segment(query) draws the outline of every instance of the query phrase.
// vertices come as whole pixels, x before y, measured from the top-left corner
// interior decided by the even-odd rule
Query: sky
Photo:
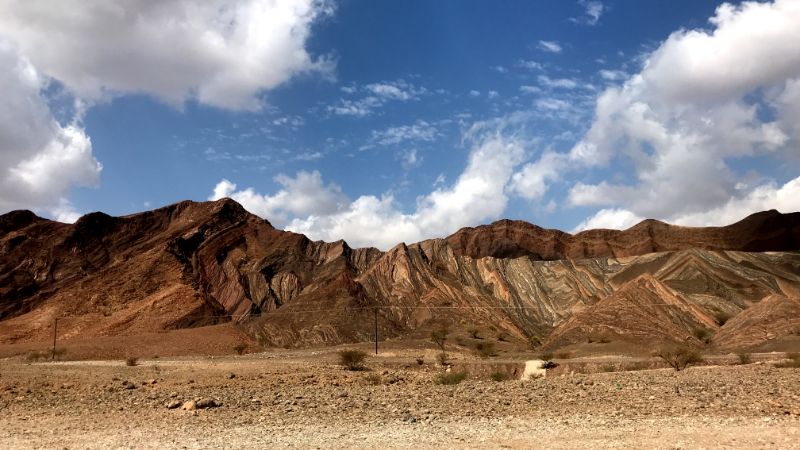
[[[446,236],[462,228],[509,217],[571,232],[592,228],[625,229],[648,217],[686,226],[725,225],[767,208],[789,213],[800,208],[800,0],[728,3],[700,0],[379,1],[359,0],[141,0],[0,0],[0,213],[23,208],[66,223],[97,209],[113,215],[131,214],[188,199],[202,201],[230,197],[279,228],[303,233],[312,238],[387,249],[399,243]]]

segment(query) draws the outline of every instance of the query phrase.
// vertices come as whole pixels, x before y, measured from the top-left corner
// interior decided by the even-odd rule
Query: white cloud
[[[538,109],[561,111],[571,109],[572,105],[564,100],[552,98],[543,98],[536,100],[535,105]]]
[[[384,130],[373,130],[369,144],[361,148],[363,149],[370,148],[376,145],[388,146],[395,145],[411,141],[416,141],[431,142],[437,139],[439,132],[435,126],[423,120],[418,120],[410,125],[405,125],[388,128]]]
[[[401,160],[402,166],[404,170],[409,170],[422,164],[423,157],[419,155],[417,149],[411,149],[403,152],[401,156]]]
[[[733,223],[753,213],[770,209],[776,209],[784,213],[800,211],[800,177],[789,181],[782,186],[778,186],[774,183],[769,183],[758,186],[740,198],[734,197],[724,204],[711,210],[675,216],[672,220],[676,224],[688,226],[719,226]]]
[[[535,61],[529,60],[519,60],[516,64],[517,67],[519,67],[530,70],[539,70],[543,69],[543,68],[542,64]]]
[[[584,16],[572,18],[570,20],[576,23],[586,24],[592,26],[597,24],[605,9],[603,3],[599,1],[595,1],[579,0],[579,4],[584,7]]]
[[[539,40],[537,47],[541,50],[552,53],[562,53],[562,47],[557,41],[553,41]]]
[[[770,3],[744,2],[737,6],[722,4],[710,20],[711,30],[681,30],[674,33],[648,56],[640,72],[631,76],[620,86],[609,87],[597,97],[593,123],[581,140],[568,152],[560,154],[564,171],[584,172],[613,165],[632,171],[631,181],[608,181],[592,184],[578,183],[570,190],[568,204],[604,207],[608,211],[626,210],[636,216],[678,221],[691,217],[704,217],[708,211],[726,212],[725,217],[743,216],[751,203],[742,200],[756,194],[757,188],[742,189],[736,162],[746,158],[760,158],[764,164],[778,165],[797,153],[800,116],[800,45],[800,1],[778,0]],[[767,209],[777,197],[756,196],[765,199],[757,205]],[[617,78],[621,74],[600,72],[605,79]]]
[[[784,213],[800,211],[800,177],[789,181],[782,186],[777,186],[774,182],[760,185],[749,191],[744,196],[731,198],[726,202],[717,207],[704,211],[686,214],[679,213],[665,218],[668,222],[684,226],[722,226],[734,223],[754,213],[770,209],[775,209]],[[597,228],[625,229],[641,221],[643,217],[625,209],[616,208],[612,209],[602,209],[589,218],[580,223],[574,231]]]
[[[499,216],[505,210],[508,198],[505,190],[515,167],[525,155],[520,143],[497,134],[488,134],[477,141],[470,154],[467,166],[452,186],[436,188],[433,192],[419,198],[414,212],[406,213],[401,211],[390,193],[380,196],[364,195],[351,202],[341,202],[339,186],[331,185],[325,186],[318,173],[299,175],[293,184],[287,178],[278,181],[286,187],[274,196],[261,195],[250,189],[237,192],[234,183],[224,180],[217,185],[211,198],[232,197],[252,212],[273,221],[276,216],[283,221],[291,212],[292,219],[287,222],[286,229],[305,234],[313,239],[333,240],[344,239],[353,246],[375,246],[386,249],[400,242],[415,242],[423,239],[447,235],[466,225],[474,225]],[[303,203],[303,208],[289,208],[285,203],[291,200]],[[337,200],[317,200],[333,195]],[[336,204],[335,208],[320,208],[331,203]],[[294,188],[294,184],[301,184],[303,189]]]
[[[542,89],[537,86],[525,85],[519,87],[520,91],[526,94],[536,94],[542,92]]]
[[[17,51],[12,44],[0,37],[0,67],[4,68],[0,73],[0,88],[3,98],[0,102],[0,213],[13,209],[28,208],[61,220],[74,221],[78,214],[65,198],[73,186],[93,186],[97,184],[102,167],[93,156],[91,141],[77,121],[66,126],[56,122],[41,91],[46,88],[47,81],[26,58]]]
[[[512,191],[524,198],[531,200],[537,200],[543,197],[547,190],[548,183],[559,179],[559,174],[564,168],[565,162],[562,156],[556,153],[548,151],[542,154],[537,162],[526,164],[521,170],[513,175],[511,186]]]
[[[599,71],[600,76],[605,80],[610,81],[617,81],[626,79],[629,75],[625,72],[621,70],[612,70],[604,69]]]
[[[226,197],[232,198],[244,206],[247,210],[268,220],[278,227],[285,225],[289,217],[333,214],[343,209],[348,202],[338,185],[332,183],[325,185],[319,172],[315,171],[311,172],[299,171],[294,178],[284,175],[278,175],[274,180],[283,187],[273,195],[264,195],[257,193],[254,189],[249,187],[243,190],[237,190],[237,185],[226,179],[219,182],[215,187],[209,200],[216,200]]]
[[[477,90],[470,90],[469,93],[470,96],[473,97],[479,97],[481,94],[481,92]]]
[[[401,79],[394,81],[388,81],[373,83],[360,87],[353,86],[341,89],[349,95],[361,92],[363,96],[357,99],[341,99],[338,104],[328,106],[327,110],[332,113],[338,115],[364,117],[371,115],[379,108],[391,101],[399,101],[403,102],[418,100],[429,92],[426,88],[412,84]]]
[[[0,0],[0,31],[18,44],[22,51],[40,71],[59,80],[79,98],[95,100],[122,93],[148,93],[177,106],[190,99],[209,105],[234,110],[255,110],[261,107],[260,93],[282,84],[298,73],[318,72],[328,75],[333,67],[329,59],[313,59],[305,49],[312,22],[331,11],[328,2],[312,0],[274,1],[268,0],[211,0],[200,2],[185,0],[130,2],[123,1],[91,0],[70,3],[67,11],[45,0]]]
[[[487,95],[489,99],[494,99],[500,96],[498,92],[494,90],[491,90],[487,92]]]
[[[591,217],[583,221],[574,228],[573,232],[578,232],[591,229],[611,229],[624,230],[640,222],[644,219],[629,211],[622,209],[602,209]]]

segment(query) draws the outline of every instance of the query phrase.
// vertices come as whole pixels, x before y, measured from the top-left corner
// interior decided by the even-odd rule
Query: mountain
[[[572,235],[518,221],[502,221],[474,228],[464,228],[449,237],[399,245],[385,252],[372,248],[352,249],[344,242],[312,241],[302,235],[275,229],[269,222],[251,214],[229,198],[213,202],[182,202],[152,211],[121,217],[92,212],[70,225],[39,218],[29,211],[16,211],[0,216],[0,346],[52,340],[54,319],[59,317],[58,336],[64,339],[139,335],[232,321],[264,345],[287,346],[372,340],[376,307],[381,337],[424,338],[435,327],[447,326],[453,329],[480,328],[523,344],[535,335],[549,346],[574,344],[601,329],[614,339],[628,342],[683,339],[703,327],[717,346],[760,344],[754,340],[738,340],[739,332],[723,334],[719,323],[761,304],[769,296],[798,298],[800,283],[800,213],[762,212],[727,227],[689,228],[648,220],[626,230],[591,230]]]

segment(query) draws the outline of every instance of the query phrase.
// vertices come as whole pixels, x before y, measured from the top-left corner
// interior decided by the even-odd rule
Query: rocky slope
[[[59,317],[58,337],[131,335],[233,320],[264,344],[280,346],[369,340],[373,335],[376,309],[381,337],[426,336],[433,327],[478,328],[526,342],[533,336],[551,346],[575,343],[601,331],[625,342],[693,340],[701,328],[717,346],[751,346],[787,336],[790,327],[759,339],[741,339],[739,332],[723,333],[720,324],[772,296],[798,298],[800,288],[800,232],[800,214],[759,213],[725,228],[685,228],[647,220],[625,231],[593,230],[573,235],[520,222],[502,221],[482,227],[462,229],[450,237],[397,246],[385,253],[375,249],[352,249],[344,242],[314,242],[301,235],[278,230],[229,199],[203,203],[185,202],[121,218],[93,212],[71,225],[46,220],[22,210],[0,216],[0,344],[50,339],[55,317]],[[669,311],[655,306],[669,302]]]

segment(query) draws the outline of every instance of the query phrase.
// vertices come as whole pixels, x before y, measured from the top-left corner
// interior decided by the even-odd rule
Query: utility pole
[[[375,336],[375,354],[378,355],[378,308],[377,305],[374,309],[374,316]]]
[[[58,319],[56,316],[54,323],[53,345],[52,350],[52,361],[55,361],[56,349],[57,326]]]

